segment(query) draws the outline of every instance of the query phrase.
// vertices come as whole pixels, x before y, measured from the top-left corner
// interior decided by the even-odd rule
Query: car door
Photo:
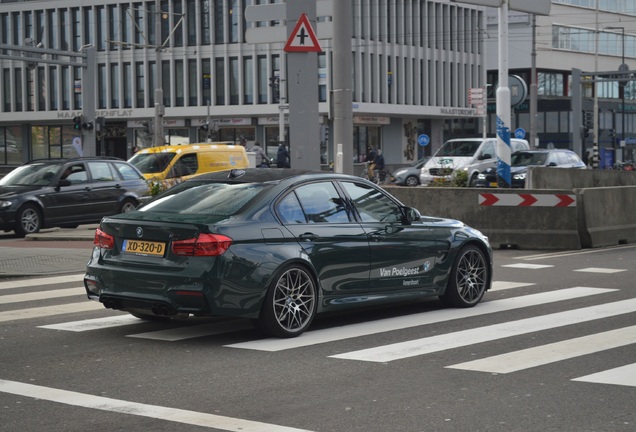
[[[47,190],[47,192],[39,194],[38,197],[43,204],[45,214],[45,218],[47,225],[51,226],[68,223],[72,223],[83,220],[86,214],[92,212],[92,204],[90,200],[86,168],[85,163],[74,163],[64,167],[61,170],[53,188]]]
[[[422,222],[407,223],[401,206],[381,190],[366,184],[349,181],[344,181],[340,183],[354,205],[362,227],[369,239],[370,246],[370,274],[369,291],[371,295],[395,294],[399,291],[414,291],[425,292],[435,290],[434,284],[438,271],[437,266],[444,254],[439,249],[435,231]]]
[[[369,244],[366,233],[351,215],[342,196],[338,192],[334,184],[329,181],[307,183],[297,187],[280,200],[277,205],[277,212],[284,225],[296,238],[314,267],[327,302],[337,302],[347,297],[349,301],[355,301],[355,297],[368,292],[369,270]]]
[[[112,167],[110,162],[106,161],[88,161],[87,165],[90,177],[89,192],[90,195],[89,200],[93,205],[92,212],[92,217],[98,220],[102,217],[118,213],[119,207],[119,198],[124,192],[122,185],[122,181],[118,172]]]

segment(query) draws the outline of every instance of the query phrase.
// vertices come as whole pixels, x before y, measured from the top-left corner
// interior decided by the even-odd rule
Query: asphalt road
[[[318,318],[309,332],[292,340],[262,339],[244,320],[196,319],[174,322],[144,322],[85,300],[79,275],[0,280],[0,430],[5,431],[334,431],[338,432],[451,431],[524,431],[629,432],[636,430],[636,287],[635,280],[636,245],[606,249],[544,253],[533,251],[503,250],[495,251],[495,285],[482,304],[467,310],[444,309],[436,300]]]

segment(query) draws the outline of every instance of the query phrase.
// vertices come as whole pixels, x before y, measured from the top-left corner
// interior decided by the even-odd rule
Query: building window
[[[172,106],[171,99],[171,76],[170,61],[162,61],[162,71],[161,69],[162,77],[163,103],[166,108]]]
[[[108,83],[106,75],[106,64],[99,64],[97,68],[98,77],[97,88],[97,107],[100,109],[107,109],[107,97],[106,90],[107,92]],[[83,82],[84,87],[85,86],[90,84],[87,82]]]
[[[202,91],[202,103],[209,105],[212,101],[212,82],[211,63],[210,59],[203,59],[201,62],[201,70],[202,74],[200,78],[197,78],[202,80],[201,93]]]
[[[215,88],[216,98],[215,105],[225,105],[225,73],[224,58],[216,58],[215,61],[215,74],[214,78],[215,82]]]
[[[258,104],[267,104],[267,92],[269,81],[269,77],[267,61],[267,56],[257,56],[258,78]]]
[[[175,60],[175,71],[174,69],[175,77],[174,81],[175,89],[175,106],[182,107],[185,105],[184,100],[185,100],[184,89],[185,84],[184,69],[184,64],[183,60]]]
[[[186,24],[187,32],[187,45],[192,46],[196,45],[197,39],[197,22],[196,5],[195,0],[187,0],[187,13],[185,18],[187,25]]]
[[[252,57],[244,57],[243,62],[243,90],[244,94],[243,101],[244,104],[254,104],[254,87],[253,83],[254,75],[254,69],[253,65],[254,63]]]
[[[123,108],[132,108],[132,67],[131,63],[123,63],[123,93],[124,101]]]
[[[135,95],[136,93],[135,101],[135,108],[145,108],[145,97],[146,92],[145,79],[145,70],[143,62],[135,62],[135,82],[136,80],[135,89]]]
[[[229,70],[230,74],[229,78],[230,90],[230,105],[238,105],[239,103],[240,80],[239,71],[239,62],[237,57],[231,57],[229,60]]]
[[[120,108],[119,91],[119,84],[120,80],[119,75],[119,64],[111,64],[110,67],[110,108]]]
[[[197,69],[197,61],[193,59],[189,59],[187,65],[188,89],[188,106],[198,106],[197,89],[198,78]],[[206,105],[207,105],[207,101],[203,101]]]

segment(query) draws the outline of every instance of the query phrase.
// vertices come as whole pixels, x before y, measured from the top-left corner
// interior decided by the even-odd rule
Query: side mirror
[[[64,187],[69,186],[71,185],[71,181],[67,179],[61,179],[60,181],[59,179],[57,186],[60,187]]]
[[[491,154],[487,153],[480,155],[478,159],[481,160],[491,159],[494,157]]]
[[[421,220],[421,215],[419,211],[417,209],[409,207],[405,207],[405,213],[406,219],[408,223],[417,222]]]
[[[558,166],[557,163],[553,162],[550,162],[548,165],[548,167],[554,167]]]

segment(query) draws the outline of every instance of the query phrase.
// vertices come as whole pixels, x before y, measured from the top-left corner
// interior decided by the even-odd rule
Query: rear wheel
[[[440,298],[445,304],[453,307],[466,308],[474,306],[480,302],[485,292],[489,278],[489,273],[487,257],[479,248],[473,245],[469,245],[461,249],[453,265],[449,279],[446,291]]]
[[[257,328],[269,335],[285,338],[295,337],[303,333],[309,326],[315,317],[317,305],[317,290],[315,280],[305,267],[297,265],[291,265],[280,272],[274,279],[268,290],[260,316],[255,323]]]
[[[478,174],[477,175],[476,173],[472,175],[469,181],[469,187],[476,187],[476,185]]]
[[[136,209],[137,208],[137,204],[134,200],[130,199],[125,199],[122,203],[120,207],[120,213],[124,213],[132,211]]]
[[[21,208],[20,208],[16,215],[15,230],[14,228],[15,234],[19,237],[23,237],[27,234],[36,233],[42,228],[42,215],[38,207],[33,204],[26,204]]]

